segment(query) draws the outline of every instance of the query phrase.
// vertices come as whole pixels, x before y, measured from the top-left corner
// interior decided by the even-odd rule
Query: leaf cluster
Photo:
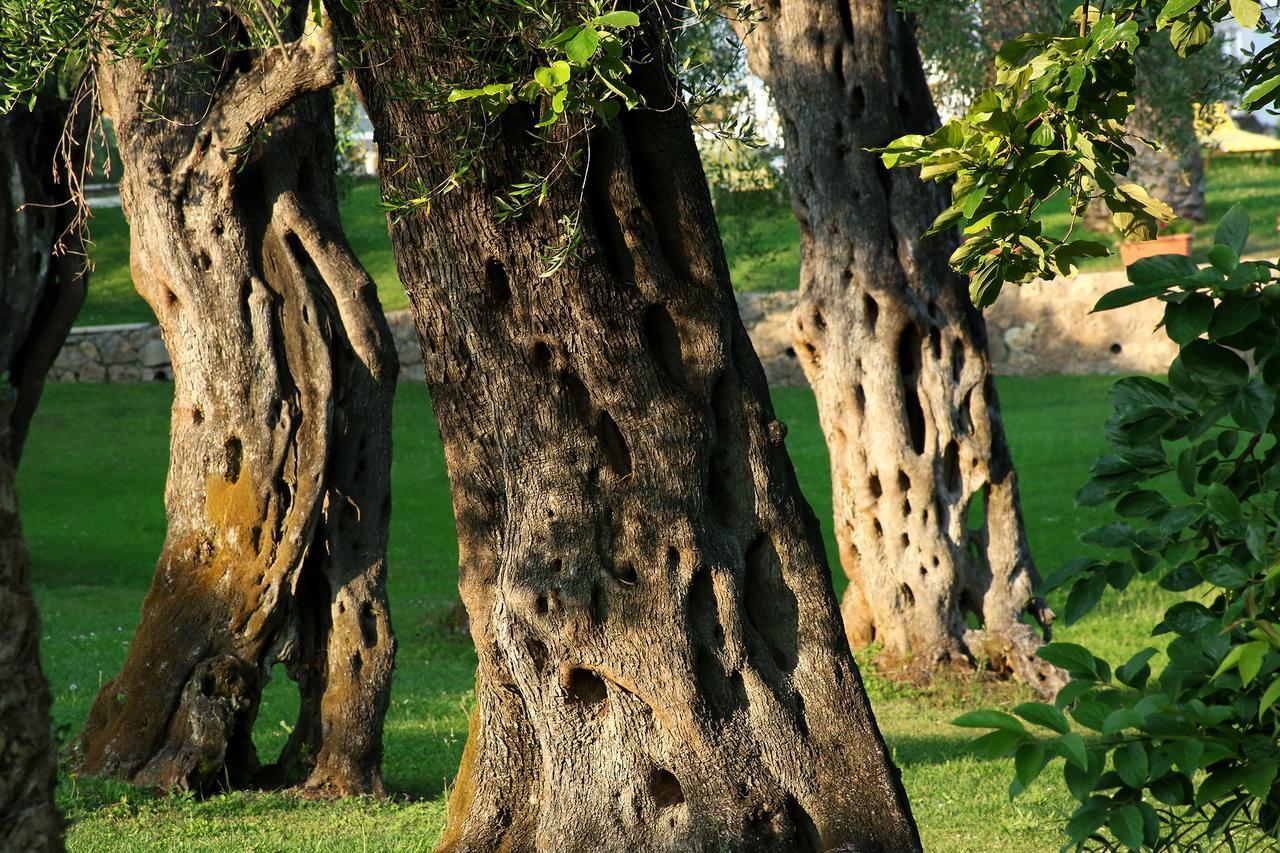
[[[1238,206],[1223,218],[1205,269],[1180,256],[1159,256],[1132,265],[1129,285],[1103,296],[1096,310],[1108,310],[1152,298],[1164,303],[1163,331],[1180,347],[1166,382],[1142,377],[1121,379],[1110,390],[1115,412],[1105,427],[1110,451],[1093,465],[1092,478],[1076,496],[1081,506],[1112,504],[1117,520],[1088,531],[1081,540],[1111,556],[1076,559],[1047,579],[1041,590],[1069,589],[1064,618],[1071,624],[1090,612],[1108,589],[1123,590],[1137,577],[1150,577],[1185,599],[1168,608],[1153,634],[1168,637],[1164,666],[1156,673],[1157,648],[1149,647],[1115,667],[1077,644],[1053,643],[1041,648],[1040,657],[1068,671],[1073,679],[1052,705],[1029,703],[1013,710],[1035,733],[1016,718],[993,710],[967,714],[956,724],[993,730],[978,742],[991,753],[1015,755],[1015,794],[1029,786],[1053,759],[1063,758],[1063,779],[1079,805],[1065,828],[1071,845],[1161,849],[1184,848],[1205,840],[1280,839],[1280,559],[1280,425],[1274,388],[1280,385],[1280,265],[1241,259],[1248,233],[1247,217]]]
[[[966,239],[950,260],[956,269],[970,276],[972,301],[981,307],[992,303],[1006,282],[1022,283],[1037,277],[1072,274],[1083,259],[1108,253],[1102,244],[1073,236],[1075,222],[1093,201],[1104,203],[1121,233],[1129,239],[1153,239],[1159,223],[1173,219],[1172,209],[1126,178],[1135,150],[1126,136],[1125,121],[1133,109],[1137,51],[1157,34],[1165,34],[1178,56],[1189,56],[1212,41],[1215,25],[1230,16],[1248,29],[1265,26],[1258,0],[1094,0],[1077,7],[1060,32],[1027,34],[1009,41],[997,54],[995,83],[976,97],[966,114],[927,136],[915,135],[898,138],[881,152],[886,167],[919,167],[922,180],[951,181],[952,204],[935,220],[933,232],[959,227]],[[1280,72],[1271,67],[1280,55],[1270,48],[1253,57],[1244,73],[1251,83],[1250,106],[1270,104],[1272,80],[1280,80]],[[1043,205],[1060,193],[1066,193],[1074,224],[1065,237],[1045,236],[1039,219]]]

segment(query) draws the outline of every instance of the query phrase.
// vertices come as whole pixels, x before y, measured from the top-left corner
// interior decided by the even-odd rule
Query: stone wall
[[[997,375],[1164,373],[1177,350],[1156,327],[1161,317],[1161,305],[1145,302],[1101,314],[1089,313],[1101,294],[1126,284],[1124,274],[1118,271],[1006,288],[997,303],[986,311],[992,359]],[[108,382],[166,381],[173,379],[169,359],[157,327],[144,324],[74,328],[50,375],[53,381]],[[806,382],[791,344],[790,317],[796,301],[795,291],[738,294],[739,310],[772,385],[801,386]],[[419,344],[409,311],[394,311],[387,314],[401,363],[400,381],[423,381]]]

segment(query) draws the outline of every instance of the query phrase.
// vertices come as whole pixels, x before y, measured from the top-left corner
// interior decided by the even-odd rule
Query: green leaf
[[[1280,768],[1275,760],[1263,760],[1255,763],[1246,769],[1241,775],[1239,784],[1251,795],[1260,799],[1266,798]]]
[[[1039,776],[1045,764],[1046,751],[1044,747],[1038,743],[1032,742],[1021,745],[1015,754],[1015,775],[1024,790]]]
[[[1194,292],[1181,302],[1171,302],[1167,304],[1165,314],[1166,331],[1171,339],[1180,345],[1185,345],[1198,337],[1206,331],[1214,312],[1214,302],[1210,297]]]
[[[1189,777],[1193,777],[1199,772],[1204,754],[1204,746],[1201,741],[1194,739],[1182,739],[1168,742],[1164,747],[1169,753],[1178,769]]]
[[[1097,678],[1097,661],[1093,654],[1081,645],[1071,643],[1056,642],[1043,645],[1035,654],[1042,659],[1065,670],[1074,677],[1083,677],[1093,681]]]
[[[569,61],[574,65],[583,66],[587,64],[595,53],[600,40],[600,33],[592,27],[582,27],[577,34],[567,41],[564,47],[564,51]]]
[[[1202,340],[1196,340],[1183,347],[1175,364],[1181,364],[1193,382],[1210,394],[1229,395],[1243,387],[1248,380],[1249,368],[1246,362],[1234,352],[1217,344]]]
[[[1198,274],[1199,268],[1188,256],[1169,254],[1140,259],[1127,268],[1127,276],[1133,285],[1152,285],[1156,284],[1173,285]]]
[[[632,11],[616,10],[599,16],[593,19],[590,23],[596,26],[613,28],[615,29],[638,26],[642,23],[638,14]]]
[[[1248,30],[1256,29],[1261,18],[1261,7],[1260,0],[1230,0],[1230,6],[1232,15],[1240,26]]]
[[[1112,756],[1117,774],[1126,785],[1132,788],[1141,789],[1147,780],[1149,768],[1147,752],[1141,743],[1132,742],[1116,749]]]
[[[1259,702],[1258,719],[1261,720],[1266,712],[1273,706],[1280,697],[1280,678],[1277,678],[1269,685],[1263,694]]]
[[[1224,275],[1230,275],[1239,264],[1239,257],[1237,252],[1229,246],[1221,244],[1216,244],[1207,252],[1207,257],[1213,267]]]
[[[1003,757],[1029,737],[1025,732],[1018,732],[1000,729],[993,731],[973,741],[972,746],[978,751],[990,758]]]
[[[1033,702],[1019,704],[1013,709],[1016,714],[1031,723],[1064,734],[1070,730],[1069,724],[1061,711],[1052,705]]]
[[[1025,733],[1025,727],[1014,717],[1008,714],[993,710],[977,710],[962,715],[951,721],[953,726],[969,728],[994,728],[1019,733]]]
[[[1201,575],[1208,582],[1224,589],[1232,590],[1239,589],[1246,585],[1251,578],[1251,572],[1227,554],[1217,553],[1208,556],[1199,561],[1198,567]]]
[[[1233,400],[1231,411],[1232,418],[1242,427],[1260,432],[1266,431],[1275,413],[1276,396],[1274,391],[1259,377],[1253,375]]]
[[[1130,803],[1113,812],[1107,822],[1107,827],[1118,840],[1127,847],[1133,850],[1141,850],[1143,838],[1143,819],[1140,811],[1135,804]]]
[[[1239,500],[1231,490],[1221,483],[1213,483],[1208,489],[1206,495],[1206,503],[1211,513],[1220,524],[1243,520],[1243,509]]]
[[[1099,573],[1077,582],[1068,596],[1064,612],[1065,624],[1070,625],[1074,624],[1093,609],[1100,600],[1107,586],[1107,578],[1105,574]]]
[[[1087,772],[1091,767],[1083,738],[1078,733],[1067,733],[1058,739],[1057,743],[1060,751],[1068,764],[1073,765],[1079,769]]]
[[[1243,255],[1249,234],[1249,226],[1248,215],[1243,206],[1237,203],[1224,215],[1220,222],[1215,235],[1215,244],[1227,246],[1233,250],[1237,256]]]
[[[1208,326],[1210,339],[1217,339],[1234,335],[1247,328],[1261,317],[1261,303],[1259,299],[1236,297],[1228,298],[1219,303]]]
[[[1163,282],[1155,282],[1142,285],[1133,285],[1112,290],[1102,296],[1095,305],[1091,313],[1096,313],[1126,306],[1149,299],[1166,291],[1167,285]]]

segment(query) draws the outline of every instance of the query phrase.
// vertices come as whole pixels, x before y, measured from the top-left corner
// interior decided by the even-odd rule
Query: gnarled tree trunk
[[[335,202],[332,104],[325,89],[335,81],[338,66],[328,36],[314,29],[285,46],[255,52],[219,41],[234,25],[209,13],[189,30],[172,29],[175,61],[148,71],[132,60],[103,63],[98,72],[104,107],[114,121],[125,171],[120,192],[131,230],[134,284],[156,313],[173,361],[175,384],[166,504],[169,530],[125,667],[98,695],[80,741],[82,770],[173,788],[302,780],[304,785],[340,794],[380,792],[381,736],[394,654],[385,590],[392,400],[397,363],[373,284],[344,240]],[[263,684],[276,661],[287,663],[302,692],[300,719],[275,771],[261,776],[251,734]],[[300,3],[289,24],[299,31],[308,4]],[[163,100],[167,120],[158,122],[148,109]]]
[[[789,183],[801,233],[801,298],[792,322],[795,349],[814,390],[831,458],[836,537],[850,583],[841,610],[853,644],[881,643],[885,652],[925,675],[940,664],[981,662],[1015,673],[1045,694],[1056,692],[1062,674],[1033,656],[1042,638],[1022,617],[1029,612],[1046,631],[1053,614],[1032,593],[1037,577],[1023,528],[1017,485],[992,379],[984,321],[948,263],[955,237],[920,238],[946,202],[940,192],[907,173],[889,173],[870,150],[907,133],[930,132],[938,123],[909,24],[890,0],[822,2],[790,0],[766,5],[767,20],[745,38],[750,66],[769,84],[783,121]]]
[[[0,384],[0,850],[61,851],[63,822],[53,799],[58,765],[50,728],[51,697],[39,661],[40,621],[30,585],[30,559],[23,540],[14,485],[14,469],[50,363],[65,335],[83,296],[83,280],[73,259],[52,256],[53,245],[65,221],[65,212],[53,206],[66,198],[66,180],[54,183],[54,151],[66,117],[65,107],[41,102],[33,112],[20,108],[0,117],[0,375],[5,381]]]
[[[561,218],[579,211],[578,182],[558,182],[546,203],[506,226],[495,223],[491,190],[553,166],[564,149],[531,142],[531,112],[513,106],[488,138],[484,154],[488,187],[472,181],[393,222],[392,240],[424,350],[427,377],[445,446],[460,542],[460,585],[478,655],[477,707],[440,847],[446,850],[906,850],[920,847],[905,795],[878,731],[842,630],[816,520],[798,489],[761,369],[737,314],[706,185],[685,112],[671,101],[670,82],[650,66],[633,81],[657,110],[631,113],[591,137],[579,256],[545,278],[541,247],[562,235]],[[472,61],[463,39],[444,35],[452,4],[364,3],[350,16],[333,3],[343,34],[366,47],[356,74],[382,145],[398,149],[398,168],[383,171],[384,190],[391,198],[441,183],[455,163],[455,118],[394,97],[435,69]]]

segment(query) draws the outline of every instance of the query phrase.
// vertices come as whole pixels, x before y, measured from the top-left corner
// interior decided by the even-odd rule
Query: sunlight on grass
[[[235,794],[204,799],[158,796],[112,783],[64,778],[59,797],[72,821],[69,843],[72,850],[428,850],[443,827],[446,791],[460,758],[472,703],[475,658],[468,640],[451,626],[448,612],[456,597],[456,543],[446,476],[437,432],[423,387],[403,385],[395,409],[394,507],[389,560],[392,611],[400,646],[385,740],[387,784],[393,795],[387,802],[312,803],[281,794]],[[96,690],[122,663],[164,534],[163,492],[171,385],[54,385],[37,417],[19,481],[25,525],[34,556],[37,591],[45,622],[44,663],[55,697],[55,728],[64,743],[79,730]],[[1003,851],[1056,850],[1070,800],[1052,772],[1010,804],[1011,761],[988,761],[970,754],[967,733],[948,725],[956,715],[979,706],[1011,706],[1030,697],[1025,688],[968,677],[951,678],[923,690],[885,681],[862,653],[867,688],[890,748],[898,762],[928,849]],[[1029,537],[1043,572],[1082,552],[1075,536],[1104,513],[1075,508],[1071,498],[1103,444],[1106,376],[1000,380],[1005,419],[1019,470]],[[1102,654],[1118,660],[1145,644],[1144,634],[1164,607],[1165,595],[1140,581],[1123,594],[1110,593],[1098,610],[1079,625],[1061,629],[1057,638],[1086,643]],[[774,389],[779,416],[791,426],[787,440],[802,487],[814,506],[832,550],[830,476],[812,394],[806,389]],[[264,757],[278,753],[297,703],[287,680],[277,676],[268,687],[254,736]],[[96,441],[83,442],[85,424],[92,424]],[[836,566],[834,582],[842,590],[846,582]]]

